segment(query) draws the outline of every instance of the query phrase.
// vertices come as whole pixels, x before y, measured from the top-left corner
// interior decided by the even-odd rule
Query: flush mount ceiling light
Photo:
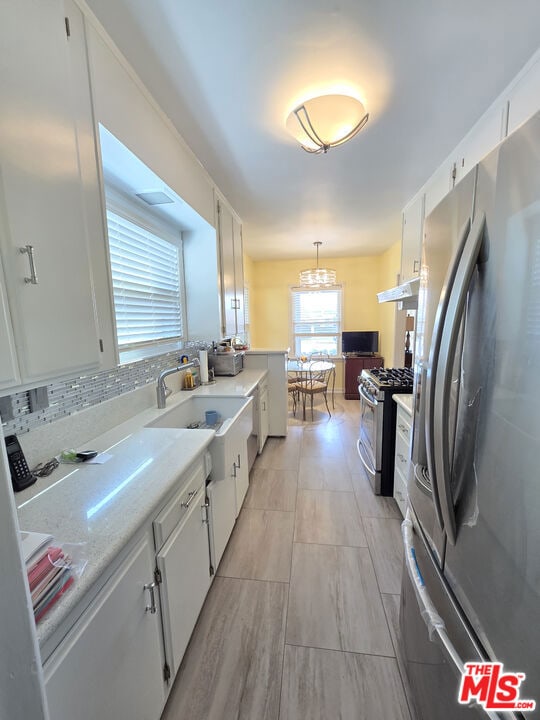
[[[357,99],[348,95],[332,94],[312,98],[304,102],[290,113],[286,122],[287,129],[307,152],[316,154],[327,153],[328,149],[340,145],[353,138],[364,127],[370,115],[365,111],[364,105]]]
[[[316,268],[312,268],[301,271],[299,275],[299,279],[301,287],[309,287],[314,288],[331,286],[336,284],[336,274],[335,270],[326,268],[319,268],[319,247],[322,243],[320,240],[313,243],[316,247],[317,258],[316,263]]]

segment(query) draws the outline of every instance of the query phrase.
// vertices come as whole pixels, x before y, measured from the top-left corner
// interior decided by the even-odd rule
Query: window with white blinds
[[[342,289],[338,286],[316,290],[310,290],[302,288],[291,288],[291,329],[292,333],[291,344],[297,357],[304,355],[308,356],[314,353],[326,353],[332,356],[338,355],[341,326],[342,304]]]
[[[182,339],[183,334],[182,309],[182,288],[180,266],[180,247],[160,237],[114,212],[107,210],[109,245],[118,343],[120,351],[129,350]]]

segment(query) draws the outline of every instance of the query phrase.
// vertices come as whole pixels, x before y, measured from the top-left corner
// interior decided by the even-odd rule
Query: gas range
[[[393,492],[394,458],[395,448],[396,403],[391,399],[394,393],[413,393],[413,372],[411,368],[375,368],[363,370],[359,378],[360,410],[361,414],[360,425],[360,434],[357,444],[358,454],[370,480],[374,493],[378,495],[391,496]]]
[[[412,368],[375,368],[371,369],[364,369],[358,379],[360,385],[371,399],[379,401],[384,400],[385,395],[391,395],[395,393],[412,393],[414,378],[414,374]]]

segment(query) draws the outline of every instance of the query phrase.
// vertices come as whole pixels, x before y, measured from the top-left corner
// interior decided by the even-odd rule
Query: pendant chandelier
[[[316,247],[316,268],[312,268],[301,271],[299,277],[300,285],[303,287],[313,288],[328,287],[336,284],[336,274],[335,270],[327,268],[319,268],[319,247],[322,243],[320,240],[313,243]]]

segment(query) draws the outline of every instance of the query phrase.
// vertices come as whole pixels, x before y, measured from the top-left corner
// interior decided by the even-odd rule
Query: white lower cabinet
[[[200,611],[211,583],[208,535],[208,518],[204,485],[184,503],[188,505],[186,513],[157,555],[157,565],[161,575],[160,594],[162,606],[165,649],[165,654],[171,673],[171,681],[177,672]]]
[[[236,500],[236,517],[239,514],[246,494],[249,486],[249,472],[247,450],[247,439],[243,436],[238,438],[233,447],[233,458],[232,472],[235,480]]]
[[[268,391],[268,435],[275,437],[285,437],[287,433],[288,400],[287,383],[287,351],[247,350],[244,357],[244,369],[268,370],[268,374],[266,379]]]
[[[231,470],[231,475],[226,478],[212,480],[207,487],[207,493],[209,501],[211,536],[211,551],[212,565],[215,572],[217,568],[234,527],[236,518],[236,489],[235,480]]]
[[[268,389],[266,382],[264,380],[259,389],[259,397],[258,420],[259,424],[258,433],[258,454],[262,453],[265,444],[269,434],[269,422]]]
[[[117,720],[156,720],[165,701],[166,689],[163,677],[163,663],[161,641],[161,623],[158,605],[153,613],[150,590],[144,588],[154,580],[154,557],[153,544],[148,533],[135,546],[116,574],[107,583],[46,664],[44,669],[47,699],[51,720],[95,720],[99,718],[113,718]],[[154,598],[157,604],[157,594],[154,590]]]
[[[395,451],[394,474],[394,490],[393,495],[398,505],[403,516],[405,516],[408,498],[407,487],[407,480],[408,476],[412,418],[410,414],[402,407],[398,403],[396,419],[396,436]]]

